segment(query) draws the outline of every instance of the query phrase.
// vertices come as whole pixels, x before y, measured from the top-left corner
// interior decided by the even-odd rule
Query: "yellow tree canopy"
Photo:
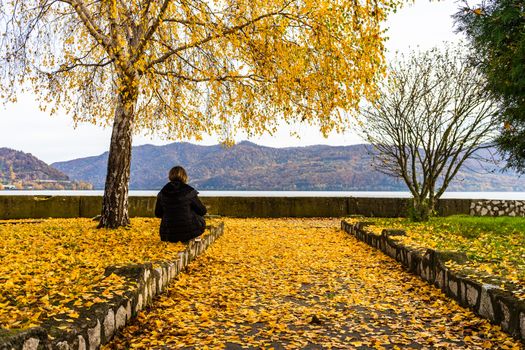
[[[171,138],[199,137],[204,133],[219,133],[226,141],[238,128],[253,133],[275,130],[278,121],[303,121],[319,127],[323,133],[343,127],[347,111],[357,111],[360,99],[373,96],[377,79],[383,71],[383,42],[381,24],[388,12],[397,6],[397,0],[119,0],[0,0],[2,36],[0,54],[4,98],[15,98],[17,92],[28,87],[39,93],[43,108],[64,108],[75,120],[107,125],[113,120],[116,94],[127,86],[137,87],[138,95],[133,122],[133,131],[157,131]]]

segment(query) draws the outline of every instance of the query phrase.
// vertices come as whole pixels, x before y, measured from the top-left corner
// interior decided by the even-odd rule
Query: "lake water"
[[[236,197],[360,197],[383,198],[407,198],[411,197],[410,192],[392,191],[200,191],[200,196],[205,197],[225,197],[229,196]],[[525,200],[525,192],[446,192],[441,198],[468,199],[489,199],[512,200]],[[18,195],[33,196],[37,195],[50,196],[103,196],[103,190],[81,191],[53,190],[41,191],[11,190],[0,191],[0,195]],[[159,191],[141,190],[130,190],[130,196],[156,196]]]

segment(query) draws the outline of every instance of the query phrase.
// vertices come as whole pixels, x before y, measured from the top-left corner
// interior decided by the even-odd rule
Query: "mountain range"
[[[6,188],[7,189],[91,189],[93,186],[77,181],[71,181],[67,174],[51,166],[29,153],[26,153],[8,148],[0,148],[0,189]]]
[[[186,143],[173,143],[161,146],[147,145],[133,147],[132,154],[130,189],[159,190],[167,181],[167,173],[172,166],[181,165],[187,169],[191,184],[200,190],[250,190],[273,191],[281,190],[324,191],[402,191],[407,189],[400,180],[387,176],[376,170],[373,165],[373,153],[369,145],[333,146],[320,145],[303,147],[279,148],[260,146],[250,142],[244,141],[230,147],[221,145],[203,146]],[[475,161],[468,161],[449,187],[449,191],[525,191],[525,181],[521,180],[516,173],[495,171],[489,172]],[[68,175],[72,179],[92,183],[95,189],[103,189],[107,167],[108,152],[101,155],[62,162],[52,163],[53,167]]]

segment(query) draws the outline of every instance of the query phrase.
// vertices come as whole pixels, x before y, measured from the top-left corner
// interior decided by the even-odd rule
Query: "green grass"
[[[433,218],[428,222],[422,223],[415,223],[405,219],[396,219],[374,218],[374,224],[368,228],[379,234],[384,228],[405,229],[408,236],[399,236],[395,238],[406,245],[419,248],[431,248],[443,251],[453,251],[464,252],[470,260],[465,267],[479,272],[497,276],[513,282],[522,288],[525,296],[525,218],[519,217],[487,217],[452,216]]]

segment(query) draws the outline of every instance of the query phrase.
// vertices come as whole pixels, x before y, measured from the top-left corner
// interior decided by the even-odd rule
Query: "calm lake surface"
[[[230,196],[235,197],[360,197],[383,198],[410,198],[410,192],[392,191],[200,191],[200,195],[204,197],[226,197]],[[442,198],[467,199],[490,199],[513,200],[525,200],[525,192],[446,192]],[[52,196],[103,196],[103,190],[81,191],[53,190],[41,191],[9,190],[0,191],[0,196],[5,195],[10,195],[33,196],[37,195]],[[131,190],[129,196],[156,196],[159,191],[145,190]]]

